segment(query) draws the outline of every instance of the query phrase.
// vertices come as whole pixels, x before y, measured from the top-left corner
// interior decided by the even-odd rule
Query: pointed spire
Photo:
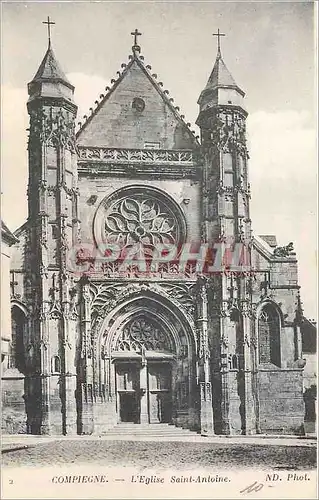
[[[68,86],[73,88],[59,64],[54,53],[50,42],[46,53],[32,81],[37,82],[47,81],[62,82]]]
[[[51,34],[50,27],[53,23],[48,16],[48,21],[42,23],[49,25],[48,26],[48,47],[43,59],[32,81],[28,84],[29,102],[40,97],[63,98],[73,103],[73,98],[74,86],[69,81],[60,66],[53,51],[51,43]]]
[[[221,52],[220,38],[226,35],[218,29],[217,33],[213,33],[213,36],[217,36],[218,40],[217,45],[217,53],[215,63],[206,85],[199,98],[198,103],[202,111],[217,105],[233,105],[243,107],[242,100],[245,96],[244,92],[236,83],[223,60]]]
[[[228,88],[235,89],[244,96],[244,92],[238,87],[234,79],[223,61],[221,53],[219,47],[217,54],[215,63],[213,69],[206,85],[205,90],[209,89],[213,90],[219,88]]]

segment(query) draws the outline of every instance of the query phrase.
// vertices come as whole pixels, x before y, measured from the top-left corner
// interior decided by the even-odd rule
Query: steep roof
[[[95,101],[96,105],[95,109],[91,108],[91,116],[84,116],[85,122],[80,124],[80,128],[77,133],[77,141],[79,145],[90,146],[118,147],[131,148],[144,148],[143,140],[149,142],[160,143],[160,148],[167,149],[189,149],[199,145],[195,133],[190,130],[190,123],[184,122],[184,116],[179,113],[179,108],[173,105],[174,99],[170,98],[168,90],[163,90],[163,83],[157,80],[157,75],[151,72],[151,66],[145,65],[144,58],[139,52],[139,47],[133,46],[133,55],[129,55],[129,63],[121,65],[122,70],[117,72],[118,77],[111,80],[112,88],[106,87],[106,94],[100,94],[100,101]],[[143,109],[134,109],[134,100],[139,100]]]
[[[32,81],[32,82],[36,82],[51,81],[62,82],[68,86],[73,89],[74,88],[67,78],[65,74],[61,68],[52,49],[51,44],[49,44],[47,51]]]
[[[277,246],[277,240],[275,235],[259,235],[259,237],[263,239],[269,246],[274,248],[275,247]]]
[[[5,221],[1,220],[1,239],[8,244],[11,245],[19,241],[17,237],[12,233],[4,222]]]
[[[228,69],[222,57],[220,49],[218,49],[214,66],[206,85],[199,96],[198,103],[202,111],[216,105],[223,104],[229,105],[228,104],[240,106],[242,107],[242,101],[245,96],[245,92],[238,86]],[[199,124],[198,119],[196,124]]]
[[[217,54],[216,60],[212,71],[205,88],[209,88],[214,89],[219,87],[222,88],[229,87],[231,88],[238,87],[234,79],[225,64],[222,58],[220,50]]]

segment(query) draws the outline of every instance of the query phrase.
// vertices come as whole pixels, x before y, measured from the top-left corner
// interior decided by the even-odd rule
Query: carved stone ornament
[[[91,311],[92,317],[99,318],[103,318],[118,304],[132,296],[141,294],[148,291],[155,293],[163,297],[167,298],[178,307],[182,309],[190,322],[193,323],[193,313],[194,309],[193,292],[193,285],[179,285],[162,283],[161,285],[153,283],[147,285],[140,283],[133,283],[127,284],[123,283],[107,284],[103,283],[99,284],[91,283],[89,287],[90,301]]]
[[[274,249],[273,254],[276,257],[287,257],[294,253],[293,242],[291,242],[287,245],[282,247],[279,247],[279,246]]]
[[[193,152],[188,150],[175,151],[169,150],[133,149],[101,148],[79,146],[78,153],[79,161],[94,161],[106,163],[121,163],[138,164],[142,163],[171,164],[186,164],[191,165],[194,163]]]
[[[40,109],[31,111],[30,116],[30,125],[29,146],[40,143],[54,147],[63,147],[73,152],[76,152],[75,131],[75,118],[73,113],[61,108],[52,108],[47,109],[40,108]]]
[[[216,114],[209,119],[208,127],[210,128],[210,136],[207,144],[214,150],[231,153],[236,152],[245,158],[248,158],[248,153],[246,145],[246,129],[245,120],[241,114],[237,112],[231,113],[222,113]]]
[[[59,288],[57,276],[56,277],[55,272],[52,276],[52,282],[51,286],[49,290],[49,294],[50,298],[48,315],[50,319],[57,319],[61,318],[62,314],[61,304],[60,299],[59,292]]]

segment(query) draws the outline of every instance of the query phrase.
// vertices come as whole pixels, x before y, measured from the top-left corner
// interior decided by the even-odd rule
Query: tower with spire
[[[49,30],[48,48],[36,74],[28,86],[29,97],[27,107],[30,119],[28,151],[29,160],[28,207],[28,239],[26,261],[26,298],[31,311],[29,319],[28,337],[26,341],[27,370],[25,399],[27,411],[27,424],[30,433],[45,434],[54,432],[65,434],[71,429],[76,433],[76,411],[74,398],[76,369],[75,362],[75,342],[74,319],[70,308],[72,300],[72,284],[67,269],[67,252],[78,238],[78,205],[77,168],[74,121],[77,111],[73,98],[74,88],[63,72],[54,54]],[[48,29],[52,24],[48,18]]]
[[[250,197],[247,166],[248,156],[246,144],[246,122],[247,114],[243,102],[245,94],[232,77],[222,57],[219,37],[224,35],[217,31],[218,43],[216,61],[207,83],[198,100],[199,112],[197,123],[200,128],[203,159],[203,212],[202,233],[203,239],[211,244],[218,242],[235,253],[240,249],[243,269],[250,271],[250,252],[252,241],[249,202]],[[223,264],[226,272],[220,277],[214,277],[215,297],[218,302],[211,303],[209,312],[211,339],[214,353],[211,368],[215,399],[221,399],[220,410],[216,410],[215,423],[220,432],[228,434],[235,430],[245,433],[254,432],[255,425],[254,404],[252,393],[252,372],[255,361],[250,350],[251,318],[251,299],[248,283],[249,279],[236,274],[227,277],[227,268],[232,262],[227,262]],[[241,368],[240,377],[234,371],[234,367],[240,364]],[[246,338],[244,343],[244,331]]]

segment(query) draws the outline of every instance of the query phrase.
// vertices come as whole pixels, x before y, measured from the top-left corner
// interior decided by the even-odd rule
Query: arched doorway
[[[172,303],[153,294],[146,296],[139,295],[118,306],[105,320],[98,340],[100,365],[98,369],[101,384],[105,387],[109,407],[113,406],[116,423],[156,424],[171,423],[195,428],[198,418],[198,410],[196,406],[196,341],[194,333],[184,314]]]
[[[115,381],[117,397],[118,416],[120,422],[149,423],[169,423],[172,419],[172,372],[175,371],[176,353],[175,343],[164,324],[150,312],[141,311],[128,320],[121,328],[118,334],[114,336],[111,353],[116,375]]]

